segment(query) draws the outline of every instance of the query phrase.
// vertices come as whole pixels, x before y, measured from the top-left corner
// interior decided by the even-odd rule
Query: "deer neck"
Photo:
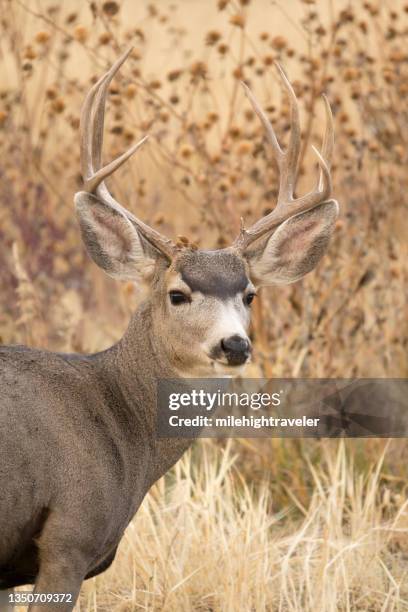
[[[153,457],[151,472],[148,476],[149,485],[166,472],[182,455],[194,440],[188,439],[158,439],[157,434],[157,382],[161,379],[174,379],[179,377],[166,351],[161,345],[161,339],[155,336],[150,302],[146,301],[136,310],[122,339],[110,349],[97,355],[101,372],[113,390],[115,397],[120,397],[120,403],[127,413],[131,412],[134,422],[134,434],[137,439],[142,438],[150,447]]]

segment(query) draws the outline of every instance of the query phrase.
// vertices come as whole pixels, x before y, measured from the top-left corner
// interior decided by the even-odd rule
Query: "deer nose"
[[[234,335],[232,336],[221,340],[221,347],[227,358],[229,365],[241,365],[245,363],[249,357],[251,348],[248,340],[238,335]]]

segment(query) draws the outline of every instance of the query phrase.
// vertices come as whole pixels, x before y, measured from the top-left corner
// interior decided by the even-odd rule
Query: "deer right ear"
[[[117,279],[131,281],[138,280],[142,277],[147,278],[153,274],[155,259],[145,252],[143,241],[137,230],[127,218],[120,212],[102,202],[96,197],[86,192],[78,192],[74,199],[83,241],[89,254],[95,263],[111,276]]]
[[[288,284],[297,281],[313,269],[321,259],[327,248],[338,214],[338,203],[334,200],[329,200],[309,211],[295,215],[279,225],[272,235],[254,244],[249,252],[245,253],[254,283],[260,285]]]

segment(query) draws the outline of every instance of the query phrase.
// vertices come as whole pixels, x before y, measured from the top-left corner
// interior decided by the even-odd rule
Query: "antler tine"
[[[82,107],[80,119],[80,151],[81,173],[86,187],[88,181],[94,173],[93,162],[91,126],[92,126],[91,118],[93,103],[97,92],[106,75],[103,75],[93,86],[88,93]]]
[[[327,165],[330,170],[334,147],[334,124],[332,112],[327,96],[324,93],[322,96],[324,102],[326,115],[326,128],[324,138],[322,151],[322,155],[325,160]]]
[[[115,62],[105,76],[97,92],[95,102],[95,108],[92,125],[93,136],[92,141],[92,146],[94,166],[95,170],[99,170],[101,165],[101,158],[103,142],[103,131],[105,111],[106,99],[109,85],[116,74],[131,52],[133,47],[131,47]],[[122,162],[126,161],[126,157]]]
[[[149,136],[145,136],[142,140],[135,144],[127,151],[107,165],[101,168],[101,156],[103,141],[103,132],[106,98],[109,86],[113,78],[129,55],[132,49],[130,47],[113,65],[110,69],[94,86],[89,93],[85,102],[81,118],[82,145],[85,153],[86,165],[84,177],[86,190],[92,193],[96,193],[98,187],[103,181],[126,161],[146,140]]]
[[[312,144],[312,149],[316,155],[318,159],[319,167],[320,165],[319,183],[316,189],[313,190],[306,195],[299,199],[299,201],[304,200],[310,198],[312,204],[316,205],[321,202],[330,197],[332,189],[332,183],[331,179],[330,168],[326,161],[322,155],[316,147]]]
[[[256,114],[257,114],[262,123],[264,127],[269,141],[272,146],[279,167],[281,166],[284,154],[277,139],[276,135],[272,126],[267,116],[258,102],[250,89],[245,82],[241,81],[243,87],[246,95],[250,101]]]
[[[291,114],[291,124],[289,144],[285,153],[285,162],[284,173],[281,177],[281,182],[278,199],[278,203],[293,199],[293,196],[297,174],[297,169],[300,152],[300,146],[301,134],[298,102],[294,91],[283,69],[277,61],[275,63],[289,97]]]
[[[324,94],[322,95],[324,103],[326,116],[326,125],[321,155],[325,161],[327,166],[330,170],[332,158],[334,147],[334,126],[333,117],[330,105],[326,95]],[[325,188],[323,171],[320,169],[318,188],[323,191]]]
[[[114,76],[132,51],[131,47],[115,62],[106,74],[101,77],[91,89],[86,97],[82,110],[80,123],[81,155],[81,166],[84,182],[84,187],[86,191],[97,196],[111,207],[121,213],[136,226],[145,239],[158,249],[170,259],[174,256],[176,246],[172,241],[138,219],[114,199],[104,183],[105,179],[114,172],[141,147],[148,138],[148,134],[121,155],[105,166],[101,167],[105,107],[108,88]]]
[[[278,165],[280,175],[279,182],[279,190],[276,207],[270,214],[258,220],[252,227],[246,231],[242,225],[240,233],[233,246],[242,252],[252,243],[291,217],[314,208],[325,201],[330,197],[332,187],[330,168],[334,145],[334,125],[330,106],[327,98],[323,96],[326,114],[326,126],[323,144],[322,154],[313,146],[320,167],[318,185],[304,196],[295,199],[294,194],[301,143],[301,135],[298,102],[293,89],[280,65],[276,64],[286,90],[289,96],[291,111],[291,132],[288,146],[285,152],[281,149],[272,126],[264,112],[248,87],[244,86],[246,94],[259,118],[264,126]]]

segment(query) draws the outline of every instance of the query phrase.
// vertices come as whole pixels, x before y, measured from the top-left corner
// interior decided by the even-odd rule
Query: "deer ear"
[[[254,246],[249,252],[245,254],[250,268],[250,273],[256,285],[285,284],[295,282],[301,278],[315,267],[327,249],[328,243],[334,228],[338,212],[338,203],[334,200],[330,200],[309,211],[293,216],[279,226],[271,236],[265,240],[260,240],[258,246]]]
[[[111,276],[121,280],[137,280],[143,277],[147,278],[153,274],[155,260],[144,248],[143,240],[134,226],[124,215],[100,201],[97,197],[85,192],[78,192],[74,199],[83,241],[89,254],[95,263]]]

